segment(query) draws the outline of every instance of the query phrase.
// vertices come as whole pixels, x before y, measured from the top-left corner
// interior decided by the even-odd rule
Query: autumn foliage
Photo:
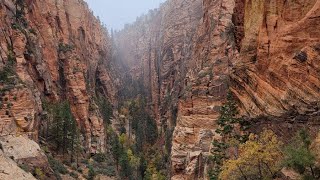
[[[222,179],[271,179],[275,177],[277,173],[281,168],[281,162],[283,155],[281,149],[282,143],[278,139],[276,135],[270,130],[265,130],[258,136],[251,134],[248,141],[245,143],[240,145],[239,149],[238,158],[230,159],[225,162],[222,167],[222,171],[220,174],[219,178]]]

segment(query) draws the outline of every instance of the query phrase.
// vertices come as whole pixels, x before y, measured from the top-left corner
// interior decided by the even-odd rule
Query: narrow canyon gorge
[[[0,179],[147,179],[197,180],[208,179],[300,179],[309,176],[313,179],[320,178],[320,135],[318,138],[320,122],[320,0],[168,0],[118,31],[108,31],[83,0],[0,0]],[[261,137],[269,131],[280,140],[277,152],[289,145],[296,134],[309,134],[310,142],[305,148],[312,156],[313,162],[301,171],[295,169],[297,163],[283,163],[276,168],[270,166],[283,157],[289,162],[290,154],[285,150],[275,157],[276,152],[268,153],[272,158],[258,159],[259,171],[253,172],[252,167],[240,161],[247,145],[254,142],[262,143]],[[223,150],[223,163],[218,163],[217,153],[221,153],[221,144],[229,146]],[[236,168],[230,171],[232,162]],[[243,131],[244,124],[249,124]],[[294,157],[302,157],[301,153]],[[277,142],[271,138],[270,142]]]

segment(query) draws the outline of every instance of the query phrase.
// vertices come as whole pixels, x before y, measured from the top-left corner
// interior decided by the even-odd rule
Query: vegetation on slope
[[[307,130],[301,130],[285,145],[272,130],[264,129],[261,133],[257,134],[249,133],[248,131],[249,123],[238,117],[238,113],[236,105],[230,93],[229,94],[226,103],[222,106],[220,118],[218,120],[219,127],[215,132],[220,135],[213,141],[212,155],[209,158],[209,168],[208,175],[210,180],[214,180],[243,179],[247,180],[284,178],[282,171],[285,167],[286,168],[293,172],[299,173],[303,179],[319,179],[320,175],[320,166],[316,163],[320,161],[319,154],[319,149],[318,145],[319,137],[317,137],[314,144]]]

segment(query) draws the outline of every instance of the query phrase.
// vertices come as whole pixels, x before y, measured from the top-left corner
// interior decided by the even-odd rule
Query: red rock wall
[[[315,0],[309,1],[287,1],[285,2],[273,0],[274,1],[262,1],[256,2],[250,1],[246,1],[245,7],[244,24],[244,31],[245,35],[242,41],[241,52],[233,71],[232,75],[233,85],[232,89],[239,99],[244,114],[252,118],[263,115],[268,116],[280,116],[285,113],[292,110],[302,114],[306,114],[316,112],[319,107],[320,80],[319,77],[319,52],[318,50],[320,34],[318,30],[320,26],[319,16],[320,14],[320,2]]]
[[[151,10],[148,14],[138,18],[134,24],[126,26],[125,29],[115,34],[115,39],[119,57],[127,66],[132,77],[137,80],[141,80],[146,89],[147,93],[148,102],[157,120],[158,126],[163,125],[169,128],[173,128],[174,124],[171,120],[172,114],[172,110],[177,107],[177,100],[182,91],[183,81],[186,71],[186,65],[190,59],[193,39],[197,25],[202,14],[201,0],[192,0],[188,1],[178,0],[170,0],[161,5],[160,9]]]
[[[1,23],[1,28],[0,41],[2,50],[1,53],[1,65],[7,62],[10,50],[8,44],[13,46],[13,52],[16,58],[16,71],[23,84],[23,88],[19,91],[15,86],[6,96],[12,99],[15,93],[19,95],[18,99],[24,99],[23,103],[12,101],[14,107],[10,110],[10,117],[1,118],[1,121],[9,121],[13,124],[18,121],[18,127],[23,128],[20,132],[38,135],[39,121],[42,110],[41,99],[48,99],[52,102],[66,100],[70,102],[72,111],[84,135],[86,144],[86,148],[92,152],[99,150],[104,150],[104,130],[103,121],[99,112],[88,107],[96,106],[93,100],[96,78],[101,80],[104,84],[105,94],[110,100],[114,100],[115,94],[111,76],[107,70],[101,68],[108,63],[109,47],[110,46],[107,33],[98,20],[95,18],[85,2],[77,0],[70,0],[66,1],[58,0],[50,0],[46,1],[34,0],[29,0],[25,1],[25,16],[27,26],[14,29],[11,24],[16,22],[14,15],[16,10],[12,1],[7,0],[0,3]],[[28,114],[31,118],[25,118]],[[8,110],[2,109],[1,112]]]
[[[205,163],[210,152],[211,143],[215,134],[216,124],[215,122],[219,116],[220,107],[225,100],[230,79],[229,74],[232,66],[233,60],[238,55],[235,41],[234,28],[232,17],[235,6],[235,2],[228,0],[218,0],[216,1],[206,0],[203,2],[204,14],[197,31],[197,39],[194,43],[194,50],[192,54],[186,78],[187,85],[185,87],[186,92],[184,98],[180,98],[177,122],[173,135],[171,158],[171,167],[172,179],[206,179]]]

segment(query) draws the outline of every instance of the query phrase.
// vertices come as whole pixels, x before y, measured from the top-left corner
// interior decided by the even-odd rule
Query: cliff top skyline
[[[135,1],[129,0],[116,0],[118,1],[110,0],[85,0],[93,11],[96,17],[98,16],[102,23],[106,25],[109,30],[113,29],[116,30],[121,30],[125,24],[132,23],[136,20],[137,17],[147,13],[150,9],[154,9],[158,7],[162,3],[167,0],[133,0]]]

